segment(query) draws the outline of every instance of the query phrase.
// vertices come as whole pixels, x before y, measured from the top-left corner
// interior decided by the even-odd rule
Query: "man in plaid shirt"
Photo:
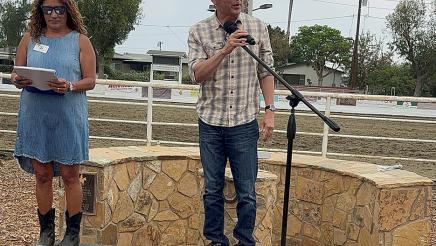
[[[235,238],[240,242],[236,245],[255,245],[253,234],[256,217],[256,201],[255,184],[258,170],[257,155],[257,143],[260,132],[264,141],[268,140],[271,136],[274,128],[274,112],[275,108],[273,104],[274,86],[274,77],[240,47],[247,45],[245,36],[249,34],[255,39],[256,45],[247,46],[268,65],[273,67],[273,59],[269,36],[266,26],[259,20],[241,12],[241,0],[212,0],[216,8],[214,15],[196,24],[190,29],[188,41],[189,49],[189,68],[191,79],[201,85],[197,107],[199,118],[199,138],[201,159],[204,171],[205,182],[204,205],[205,212],[204,233],[205,237],[212,242],[208,245],[229,245],[229,240],[224,234],[224,198],[223,193],[225,177],[225,167],[228,159],[230,164],[238,200],[237,209],[238,220],[233,233]],[[265,114],[259,126],[256,119],[259,109],[259,96],[261,90],[265,101]],[[227,21],[235,21],[239,29],[230,35],[223,30],[223,24]]]

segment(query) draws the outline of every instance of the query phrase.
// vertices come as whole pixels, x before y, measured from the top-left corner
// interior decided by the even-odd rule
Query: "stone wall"
[[[102,159],[96,158],[81,167],[81,173],[97,173],[96,215],[87,214],[83,216],[81,243],[111,245],[204,245],[208,243],[202,236],[202,228],[204,213],[202,198],[203,177],[198,158],[189,158],[186,153],[177,155],[169,154],[158,154],[150,156],[140,156],[145,152],[134,147],[121,149],[117,148],[93,150],[94,158],[97,151]],[[277,196],[276,187],[277,176],[261,171],[258,176],[257,189],[258,208],[255,235],[258,245],[272,245],[272,217]],[[232,236],[232,231],[235,224],[236,214],[236,203],[232,201],[225,204],[225,224],[226,232],[232,243],[236,243]],[[226,175],[226,197],[235,197],[232,177],[228,169]],[[131,154],[136,151],[138,155],[134,157],[120,158],[120,154],[125,153]],[[63,202],[60,208],[65,208]]]
[[[291,183],[291,194],[286,245],[429,245],[431,188],[432,181],[409,172],[401,170],[386,170],[378,166],[366,163],[325,159],[311,156],[294,155]],[[122,148],[97,149],[91,150],[91,161],[82,167],[82,172],[97,172],[96,215],[84,216],[82,235],[82,242],[109,245],[203,245],[205,241],[202,236],[203,210],[201,195],[203,185],[197,148],[141,147],[126,147]],[[261,245],[279,245],[280,240],[286,154],[275,153],[268,159],[259,161],[260,169],[270,171],[259,175],[265,180],[257,184],[258,206],[255,236]],[[235,203],[227,203],[226,208],[226,234],[230,236],[235,222]],[[225,193],[227,197],[234,197],[234,192],[231,176],[227,174]],[[271,173],[278,177],[277,182]]]
[[[325,159],[307,156],[297,156],[296,161],[293,165],[291,179],[291,187],[288,218],[287,245],[393,245],[429,245],[431,194],[431,180],[403,170],[393,170],[383,171],[382,167],[366,163]],[[277,188],[279,192],[274,221],[281,221],[285,175],[285,156],[281,154],[273,154],[272,160],[261,160],[260,167],[278,175],[280,181]],[[281,225],[275,222],[274,227],[274,245],[279,245],[280,239]]]

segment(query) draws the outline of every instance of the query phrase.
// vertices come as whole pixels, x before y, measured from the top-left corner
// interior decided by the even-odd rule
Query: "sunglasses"
[[[58,15],[63,15],[66,11],[66,6],[58,6],[54,7],[46,6],[41,6],[42,12],[46,15],[50,15],[54,12],[53,11]]]

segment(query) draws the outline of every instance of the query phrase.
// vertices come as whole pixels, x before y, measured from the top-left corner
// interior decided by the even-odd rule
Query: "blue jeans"
[[[228,158],[233,176],[238,202],[237,207],[237,213],[238,221],[233,232],[234,237],[243,245],[255,245],[255,241],[253,235],[256,217],[256,202],[255,183],[258,171],[257,152],[257,143],[259,136],[259,129],[257,120],[239,126],[231,127],[220,127],[209,125],[199,119],[199,138],[201,161],[204,169],[205,187],[203,198],[205,214],[204,231],[204,236],[209,240],[220,243],[225,245],[229,245],[229,240],[224,234],[224,197],[223,192],[225,181],[225,169]]]

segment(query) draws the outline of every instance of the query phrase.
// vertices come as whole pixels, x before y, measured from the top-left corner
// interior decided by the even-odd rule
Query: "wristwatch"
[[[276,107],[272,104],[267,105],[265,107],[265,111],[268,110],[272,111],[273,112],[274,112],[276,111]]]

